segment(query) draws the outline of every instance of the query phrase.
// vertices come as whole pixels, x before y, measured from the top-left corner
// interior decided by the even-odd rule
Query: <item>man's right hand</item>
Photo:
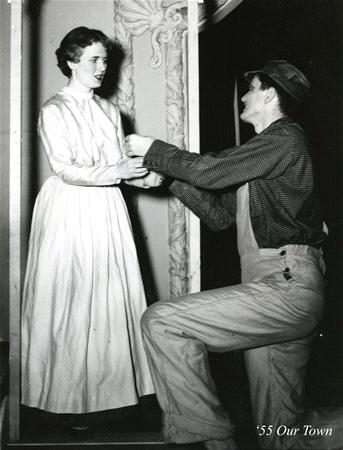
[[[147,136],[142,136],[135,134],[130,134],[125,139],[125,145],[124,149],[125,153],[129,156],[145,156],[151,145],[155,139],[155,138]]]

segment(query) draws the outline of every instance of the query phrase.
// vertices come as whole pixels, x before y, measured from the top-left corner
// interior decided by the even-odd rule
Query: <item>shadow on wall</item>
[[[154,303],[157,299],[156,281],[154,279],[151,260],[138,211],[138,200],[137,195],[139,191],[135,188],[122,184],[121,189],[127,205],[132,225],[137,252],[148,305]],[[104,98],[110,99],[116,94],[122,66],[125,57],[125,53],[122,47],[116,42],[112,42],[112,46],[108,55],[108,65],[105,77],[101,87],[97,90],[97,94]],[[121,112],[121,116],[125,135],[135,133],[135,126],[131,118]],[[152,195],[157,196],[165,196],[167,195],[162,188],[154,188]]]
[[[96,90],[97,94],[104,98],[108,99],[115,95],[118,87],[119,77],[120,77],[121,67],[125,57],[124,49],[116,42],[112,41],[111,43],[111,47],[108,52],[108,64],[106,73],[102,84],[100,88]]]
[[[30,105],[28,129],[31,130],[29,142],[28,141],[29,149],[27,161],[27,170],[29,182],[27,196],[28,204],[28,209],[31,213],[39,187],[39,170],[38,137],[36,132],[37,120],[40,107],[39,100],[40,78],[39,80],[40,56],[40,52],[36,49],[39,49],[41,44],[40,25],[42,7],[46,0],[28,0],[24,5],[24,13],[28,20],[28,33],[27,31],[28,41],[27,45],[28,53],[28,58],[29,64],[27,64],[28,69],[27,80],[29,88],[28,103]]]

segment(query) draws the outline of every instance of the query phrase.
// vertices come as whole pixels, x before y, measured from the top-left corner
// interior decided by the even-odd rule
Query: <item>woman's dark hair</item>
[[[81,56],[85,47],[92,45],[94,43],[98,42],[102,43],[107,50],[109,50],[111,46],[111,40],[102,32],[95,29],[91,29],[82,26],[72,30],[64,37],[55,53],[56,53],[58,63],[57,64],[64,75],[70,78],[71,74],[71,70],[66,61],[79,62]]]
[[[280,86],[270,77],[266,74],[259,72],[255,73],[257,74],[252,74],[247,78],[250,82],[254,76],[257,76],[261,83],[261,90],[265,90],[271,87],[275,89],[278,95],[280,111],[285,115],[287,115],[291,117],[296,115],[299,105],[295,99],[294,99]]]

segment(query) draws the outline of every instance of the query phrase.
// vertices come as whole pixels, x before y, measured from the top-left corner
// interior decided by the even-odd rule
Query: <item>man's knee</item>
[[[142,316],[141,321],[141,327],[143,335],[147,335],[151,336],[154,330],[158,328],[157,324],[161,324],[165,321],[163,316],[166,312],[165,304],[168,302],[156,302],[156,303],[148,307]]]
[[[175,317],[180,315],[180,313],[182,317],[182,307],[181,310],[178,306],[178,302],[177,298],[172,300],[168,300],[158,301],[152,305],[148,307],[142,316],[141,322],[141,326],[143,337],[148,336],[152,337],[158,335],[158,336],[165,335],[167,329],[171,334],[179,327],[175,321]]]
[[[154,317],[155,315],[152,311],[152,309],[154,305],[153,305],[149,307],[148,307],[143,314],[141,320],[141,328],[143,335],[145,335],[150,334],[151,326],[155,319]]]

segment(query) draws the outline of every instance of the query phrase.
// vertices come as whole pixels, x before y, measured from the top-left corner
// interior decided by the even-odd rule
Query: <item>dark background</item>
[[[343,257],[342,188],[341,184],[343,127],[342,117],[343,65],[343,0],[245,0],[235,11],[216,25],[210,25],[200,35],[200,110],[201,152],[216,151],[235,145],[233,106],[234,81],[237,76],[240,100],[247,87],[242,77],[244,71],[261,68],[268,59],[285,59],[299,67],[307,76],[311,84],[311,94],[300,111],[299,120],[307,132],[313,146],[313,157],[324,217],[330,232],[324,249],[327,271],[326,310],[314,346],[313,356],[308,372],[308,400],[310,404],[343,404],[343,392],[341,381],[343,377],[343,321],[342,288]],[[240,283],[240,271],[234,229],[214,234],[202,224],[201,237],[202,290]],[[247,392],[243,362],[240,354],[212,356],[218,379],[227,386],[230,377],[239,380],[241,392],[230,392],[224,387],[223,397],[229,400],[233,395],[236,408],[240,409]],[[247,140],[254,134],[253,127],[241,123],[241,143]]]

